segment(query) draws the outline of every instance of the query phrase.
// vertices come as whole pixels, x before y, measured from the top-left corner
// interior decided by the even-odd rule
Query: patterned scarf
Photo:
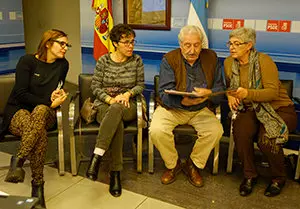
[[[258,120],[263,124],[266,131],[266,135],[259,139],[262,143],[270,146],[273,153],[278,153],[280,146],[287,142],[288,138],[288,130],[287,126],[283,120],[274,110],[271,105],[267,102],[252,102],[252,105],[255,111]],[[259,56],[256,50],[252,49],[249,56],[249,79],[248,77],[249,85],[249,89],[262,89],[261,72],[259,62]],[[239,62],[235,59],[232,66],[232,75],[230,84],[230,88],[235,89],[239,87],[240,85],[239,66]],[[243,105],[244,104],[240,103],[239,110],[243,109]]]

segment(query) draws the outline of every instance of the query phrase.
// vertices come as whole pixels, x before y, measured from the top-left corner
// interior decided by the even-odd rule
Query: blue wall
[[[14,72],[15,70],[16,65],[20,57],[25,54],[25,50],[24,47],[16,47],[14,48],[0,48],[0,74],[4,74]]]
[[[299,25],[300,17],[299,9],[300,7],[300,0],[294,0],[279,1],[265,0],[264,1],[258,0],[244,1],[236,0],[214,0],[210,1],[209,18],[213,19],[217,18],[224,19],[222,18],[253,20],[286,20],[297,21],[292,23],[292,27],[298,28],[298,32],[292,32],[288,33],[282,32],[275,32],[257,31],[257,49],[260,51],[265,52],[272,56],[277,61],[300,64],[300,25],[296,26],[297,22]],[[228,35],[230,31],[211,29],[209,31],[210,47],[217,51],[228,51],[225,44],[228,40]],[[258,29],[257,24],[253,28]]]
[[[189,7],[189,0],[172,0],[172,27],[170,31],[136,30],[137,39],[137,43],[135,47],[135,53],[140,54],[145,64],[145,76],[146,84],[153,84],[153,76],[159,72],[160,59],[165,52],[178,47],[177,36],[181,26],[186,25]],[[271,0],[259,1],[261,0],[255,0],[247,2],[236,0],[215,0],[209,1],[208,16],[209,19],[220,18],[230,18],[256,20],[279,19],[300,20],[300,13],[298,13],[297,8],[300,8],[300,2],[296,0],[292,0],[275,2]],[[300,33],[273,33],[262,31],[257,31],[257,50],[270,54],[277,64],[280,71],[280,78],[288,79],[293,79],[295,84],[294,93],[300,97],[300,80],[297,72],[300,72]],[[228,50],[225,45],[228,40],[229,31],[210,29],[208,34],[211,48],[217,52],[219,56],[223,58],[229,55]],[[87,2],[81,5],[84,15],[84,19],[90,21],[82,21],[82,40],[85,47],[93,47],[93,14],[91,14],[90,6]],[[93,72],[94,62],[90,57],[91,55],[85,54],[83,59],[89,62],[83,62],[83,71],[88,72]],[[118,23],[118,18],[115,18],[115,22]]]
[[[15,43],[24,43],[24,30],[23,26],[22,7],[22,1],[20,0],[1,0],[0,3],[0,11],[2,14],[2,21],[0,18],[0,44]]]
[[[189,0],[172,0],[171,11],[173,25],[170,31],[140,30],[135,30],[137,43],[135,47],[136,50],[149,51],[162,51],[166,52],[177,47],[178,46],[177,37],[178,32],[180,27],[186,24],[189,6]],[[94,17],[94,13],[91,9],[91,1],[81,0],[81,29],[82,45],[86,47],[93,47],[93,31]],[[118,13],[113,14],[114,16],[114,22],[115,24],[123,22],[123,10],[121,7]],[[120,0],[112,0],[113,4],[113,7],[117,5]]]

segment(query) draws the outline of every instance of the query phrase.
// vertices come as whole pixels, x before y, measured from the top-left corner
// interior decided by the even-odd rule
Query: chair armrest
[[[142,101],[142,97],[141,95],[137,95],[136,97],[137,107],[137,124],[138,128],[142,128],[144,127],[143,112]]]
[[[60,106],[56,108],[56,114],[57,122],[57,126],[58,132],[62,131],[63,129],[62,113],[62,107]]]
[[[300,98],[296,97],[292,97],[292,101],[293,101],[295,105],[300,105]]]
[[[76,112],[76,108],[79,108],[79,105],[75,105],[79,103],[78,102],[80,92],[78,91],[77,90],[75,94],[71,96],[71,100],[69,106],[69,128],[70,126],[71,130],[75,130],[74,129],[75,124],[78,119],[79,115],[76,116],[76,113],[78,112],[80,115],[79,111],[77,111]]]
[[[64,175],[65,171],[64,153],[64,142],[63,125],[63,120],[62,107],[60,106],[57,108],[56,109],[57,126],[58,134],[57,138],[58,142],[58,169],[59,175]]]
[[[149,107],[149,122],[151,122],[155,108],[155,96],[154,92],[151,92],[150,96]]]

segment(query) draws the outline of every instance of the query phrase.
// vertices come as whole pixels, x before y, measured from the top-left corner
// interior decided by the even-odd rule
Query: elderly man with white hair
[[[220,65],[216,53],[209,49],[202,49],[202,42],[203,36],[199,27],[191,25],[189,25],[182,28],[178,36],[180,48],[174,50],[168,53],[163,57],[160,69],[160,79],[159,86],[160,106],[157,107],[154,113],[150,128],[150,134],[154,144],[159,151],[167,169],[162,176],[160,181],[164,184],[169,184],[175,181],[177,175],[183,168],[187,175],[191,184],[198,187],[203,186],[203,180],[198,169],[203,169],[205,166],[211,151],[219,141],[223,133],[223,129],[221,124],[214,114],[216,108],[223,96],[208,97],[208,95],[214,92],[223,91],[224,87]],[[195,143],[192,151],[184,166],[182,165],[175,147],[173,129],[178,125],[182,125],[187,124],[193,126],[197,133],[198,137]],[[164,90],[174,90],[188,92],[193,92],[198,96],[185,96],[168,94]]]

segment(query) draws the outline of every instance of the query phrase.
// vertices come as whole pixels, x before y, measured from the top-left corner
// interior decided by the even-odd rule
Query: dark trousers
[[[55,111],[47,106],[43,105],[37,105],[31,113],[27,110],[21,109],[15,113],[12,119],[9,127],[9,131],[14,135],[21,137],[21,141],[19,150],[17,154],[17,157],[29,159],[32,173],[32,178],[35,183],[43,183],[43,169],[45,160],[45,156],[47,148],[48,139],[47,138],[47,130],[51,128],[55,125],[56,121]]]
[[[236,119],[233,124],[233,134],[236,147],[239,157],[242,162],[243,166],[244,177],[247,178],[257,177],[258,176],[256,168],[254,162],[254,141],[258,138],[263,137],[266,131],[263,125],[258,120],[254,111],[249,109],[244,112],[239,113]],[[284,161],[284,156],[282,147],[280,147],[278,153],[271,152],[271,146],[266,144],[260,143],[262,140],[258,140],[258,146],[263,153],[266,157],[270,165],[271,173],[273,179],[279,179],[284,180],[286,176],[285,172]],[[295,130],[297,125],[297,116],[293,105],[286,107],[281,107],[276,110],[277,114],[284,120],[287,126],[289,131]]]
[[[97,116],[97,122],[100,123],[99,130],[97,138],[96,147],[106,150],[111,149],[111,159],[112,157],[111,170],[114,171],[119,171],[123,169],[123,152],[124,130],[124,122],[135,120],[137,117],[137,107],[135,101],[130,101],[130,108],[126,108],[123,104],[115,103],[111,105],[105,104],[99,106]]]

